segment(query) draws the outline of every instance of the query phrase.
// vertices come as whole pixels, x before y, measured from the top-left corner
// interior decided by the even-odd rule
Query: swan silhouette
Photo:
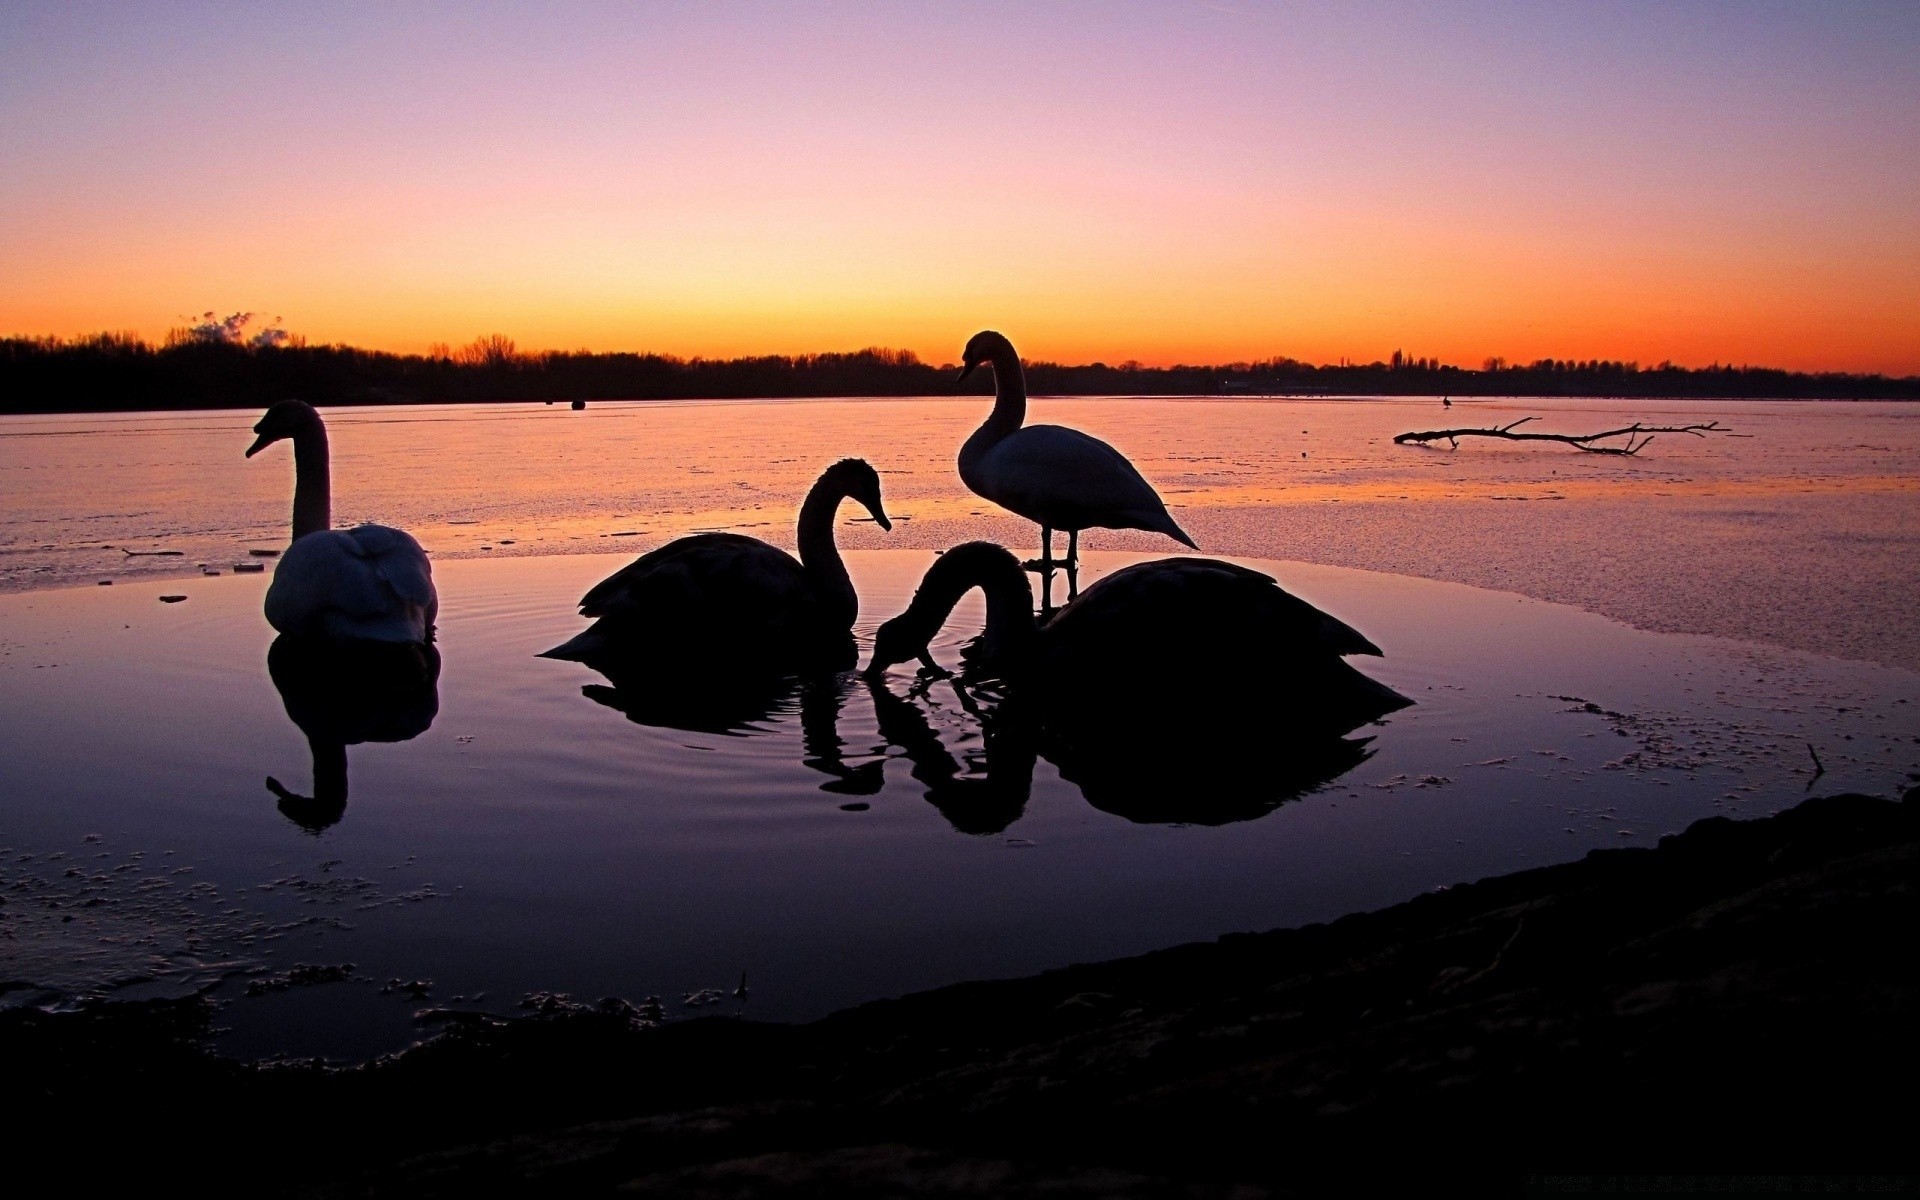
[[[265,618],[280,633],[340,641],[353,640],[423,644],[432,640],[438,602],[427,555],[416,540],[402,530],[368,523],[344,531],[331,528],[329,447],[325,425],[315,408],[300,400],[286,400],[272,406],[252,430],[259,436],[246,452],[248,458],[277,441],[290,439],[294,446],[296,473],[291,544],[281,556],[264,602]]]
[[[1381,650],[1352,627],[1285,591],[1269,575],[1209,558],[1168,558],[1137,564],[1104,577],[1043,623],[1034,619],[1032,591],[1021,564],[1001,546],[975,541],[948,550],[929,567],[907,610],[879,626],[868,674],[916,658],[937,673],[929,646],[961,597],[977,585],[986,593],[986,629],[965,655],[970,673],[1006,679],[1010,698],[1028,706],[1038,722],[1066,740],[1124,745],[1128,738],[1255,736],[1314,738],[1338,735],[1412,703],[1344,662],[1346,654],[1380,655]]]
[[[1162,533],[1193,549],[1198,545],[1172,518],[1158,495],[1126,457],[1105,442],[1074,429],[1053,425],[1024,425],[1027,395],[1021,361],[1009,340],[998,332],[984,331],[972,336],[964,350],[960,381],[983,363],[992,364],[997,398],[988,419],[962,444],[957,463],[962,480],[972,492],[1041,526],[1042,554],[1036,565],[1044,577],[1053,566],[1051,535],[1056,528],[1070,534],[1066,565],[1070,600],[1077,594],[1077,542],[1079,531],[1089,528],[1137,529]]]
[[[834,540],[833,517],[842,498],[859,501],[885,531],[892,528],[882,504],[879,476],[865,460],[844,459],[827,468],[807,493],[797,520],[798,559],[761,540],[733,533],[703,533],[682,537],[645,554],[592,588],[580,602],[580,615],[597,619],[592,627],[540,656],[582,662],[592,666],[618,661],[624,669],[755,670],[772,673],[851,667],[858,657],[850,632],[858,611],[858,598]]]

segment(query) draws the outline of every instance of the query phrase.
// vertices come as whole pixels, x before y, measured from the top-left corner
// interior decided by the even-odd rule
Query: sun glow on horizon
[[[1475,5],[1424,14],[1367,5],[1222,11],[1141,3],[880,11],[849,5],[573,6],[557,21],[543,8],[503,3],[476,11],[335,12],[308,28],[289,8],[99,20],[82,7],[29,4],[0,61],[15,167],[0,188],[0,334],[73,336],[123,328],[157,340],[188,311],[256,309],[310,340],[411,353],[503,332],[526,350],[640,351],[712,358],[890,346],[949,363],[975,329],[1002,328],[1029,358],[1069,362],[1376,361],[1397,350],[1462,366],[1550,357],[1920,374],[1920,182],[1920,131],[1920,10],[1898,5],[1751,13],[1575,5],[1526,17]]]

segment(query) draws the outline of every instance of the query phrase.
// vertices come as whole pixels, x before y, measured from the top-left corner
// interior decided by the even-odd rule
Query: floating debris
[[[265,568],[263,563],[236,563],[233,568],[234,572],[238,574],[243,573],[263,573]]]
[[[253,548],[248,550],[249,555],[254,557],[267,558],[277,557],[281,552],[279,549],[267,549]]]
[[[183,594],[167,594],[158,597],[159,601],[163,603],[172,604],[182,602],[189,598]]]
[[[114,581],[110,579],[105,579],[97,581],[97,586],[111,586]]]
[[[127,557],[146,556],[159,556],[184,557],[184,551],[167,549],[155,550],[127,550],[123,549],[122,553]]]

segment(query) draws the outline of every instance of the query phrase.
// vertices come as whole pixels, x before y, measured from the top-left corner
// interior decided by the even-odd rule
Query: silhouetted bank
[[[1920,909],[1920,788],[1900,803],[1854,795],[1817,799],[1764,821],[1703,820],[1652,849],[1622,849],[1425,895],[1390,909],[1296,930],[1250,934],[1012,981],[968,984],[857,1008],[802,1027],[717,1018],[662,1021],[660,1006],[531,997],[517,1020],[467,1016],[421,1047],[363,1067],[241,1066],[202,1049],[213,1007],[202,1000],[0,1013],[21,1148],[98,1144],[85,1177],[188,1175],[198,1187],[327,1196],[496,1194],[799,1195],[1194,1196],[1443,1191],[1438,1179],[1497,1191],[1605,1172],[1897,1172],[1911,1169],[1909,1089],[1920,1061],[1920,978],[1910,968]],[[1586,1190],[1648,1190],[1601,1178]]]
[[[402,355],[343,346],[265,345],[185,339],[158,346],[128,335],[103,334],[79,339],[0,337],[0,414],[264,407],[292,395],[318,405],[516,401],[945,395],[955,393],[954,365],[929,365],[910,352],[873,348],[856,352],[718,360],[635,353],[518,353],[506,338],[483,339],[464,349],[432,355]],[[1027,362],[1027,385],[1041,395],[1516,395],[1920,399],[1920,377],[1794,372],[1747,366],[1682,367],[1593,360],[1543,360],[1519,366],[1491,358],[1477,370],[1395,353],[1388,361],[1320,366],[1287,358],[1183,367]],[[986,394],[990,381],[976,378],[957,390]]]

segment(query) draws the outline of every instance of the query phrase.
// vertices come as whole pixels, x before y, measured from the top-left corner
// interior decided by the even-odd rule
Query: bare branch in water
[[[1715,421],[1677,426],[1648,426],[1637,423],[1627,427],[1584,435],[1553,434],[1532,432],[1514,432],[1518,426],[1538,418],[1529,416],[1494,428],[1468,428],[1401,433],[1393,438],[1396,444],[1427,443],[1444,439],[1455,449],[1460,437],[1487,437],[1518,441],[1528,440],[1560,442],[1587,453],[1633,456],[1647,446],[1658,433],[1683,433],[1703,437],[1710,432],[1728,432]],[[1623,446],[1600,445],[1595,443],[1623,436],[1627,439]]]

